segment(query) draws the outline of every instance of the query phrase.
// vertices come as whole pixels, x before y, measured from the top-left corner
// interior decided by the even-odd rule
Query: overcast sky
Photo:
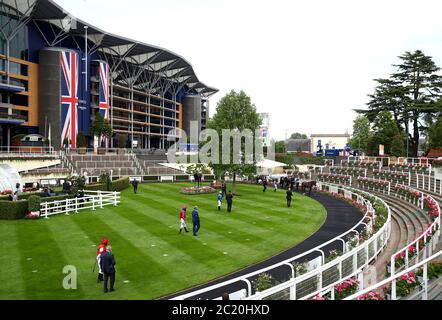
[[[197,75],[201,81],[220,90],[211,100],[212,115],[219,99],[232,89],[243,90],[251,97],[259,112],[271,113],[271,135],[277,139],[285,138],[286,133],[300,132],[308,134],[319,133],[344,133],[347,128],[351,132],[355,114],[352,109],[365,107],[368,94],[372,93],[374,86],[373,79],[387,76],[395,70],[391,65],[398,62],[397,56],[406,51],[422,50],[426,54],[432,56],[438,66],[442,66],[442,0],[368,0],[364,1],[324,0],[295,1],[291,0],[122,0],[55,0],[64,8],[75,16],[107,31],[154,45],[164,47],[184,57],[192,64]]]

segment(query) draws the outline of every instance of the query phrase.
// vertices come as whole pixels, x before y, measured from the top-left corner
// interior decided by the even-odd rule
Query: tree
[[[373,95],[370,95],[369,110],[357,110],[358,112],[366,114],[371,122],[374,120],[380,112],[387,111],[391,112],[398,128],[405,133],[406,137],[404,144],[405,145],[408,139],[410,147],[410,154],[416,157],[418,153],[420,137],[421,133],[426,133],[427,129],[427,125],[432,123],[432,120],[437,113],[441,111],[442,81],[442,77],[436,73],[440,70],[433,61],[431,57],[425,55],[422,51],[417,50],[414,52],[406,52],[398,58],[402,61],[397,65],[393,66],[397,68],[397,72],[392,74],[389,79],[379,79],[375,80],[378,84]],[[410,130],[410,123],[413,128]]]
[[[368,143],[372,135],[370,126],[370,122],[367,116],[361,116],[363,115],[357,117],[354,121],[352,138],[350,140],[350,145],[353,149],[361,151],[368,154]]]
[[[103,136],[107,138],[111,137],[113,133],[113,131],[109,122],[109,120],[103,118],[102,114],[98,111],[95,115],[93,122],[92,121],[91,131],[94,136],[101,137]]]
[[[437,120],[429,129],[429,137],[428,135],[429,141],[429,148],[433,149],[436,148],[442,148],[442,116],[438,116]]]
[[[291,139],[308,139],[307,135],[306,134],[302,134],[297,132],[297,133],[292,134],[290,138]]]
[[[275,153],[279,154],[283,154],[287,152],[286,147],[286,142],[284,141],[277,141],[275,144]]]
[[[256,111],[256,107],[252,104],[250,98],[244,91],[236,92],[233,90],[221,99],[217,106],[216,113],[212,119],[208,122],[208,128],[216,131],[221,142],[228,137],[223,137],[223,130],[229,129],[241,132],[247,129],[250,130],[253,135],[254,142],[256,143],[255,134],[262,124],[262,120],[260,116]],[[237,175],[248,175],[256,174],[256,159],[255,155],[257,150],[254,150],[253,163],[248,162],[245,157],[250,155],[245,155],[245,142],[241,138],[240,155],[241,163],[234,163],[231,160],[228,165],[219,160],[219,164],[209,163],[211,167],[217,175],[225,175],[227,172],[233,175],[233,193],[236,193],[236,181]],[[232,142],[229,150],[222,150],[222,143],[220,143],[220,154],[222,157],[224,153],[228,152],[229,159],[232,159],[239,155],[234,154],[235,149]]]
[[[379,152],[379,145],[384,145],[386,154],[398,156],[403,156],[405,152],[404,151],[404,137],[403,135],[397,126],[390,112],[386,111],[381,111],[377,117],[374,121],[373,134],[369,140],[367,148],[370,154],[377,155]]]

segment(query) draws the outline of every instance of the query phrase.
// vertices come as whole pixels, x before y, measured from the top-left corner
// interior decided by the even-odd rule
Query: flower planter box
[[[79,153],[81,155],[85,155],[87,153],[87,149],[85,148],[79,148],[78,154]]]
[[[105,155],[106,153],[106,149],[104,148],[98,148],[97,153],[100,155]]]
[[[126,154],[126,149],[119,148],[118,150],[117,148],[117,153],[118,155],[122,155]]]

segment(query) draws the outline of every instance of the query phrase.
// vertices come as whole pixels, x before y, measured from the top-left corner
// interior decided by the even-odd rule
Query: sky
[[[368,0],[362,1],[332,0],[312,0],[306,1],[284,0],[100,0],[56,0],[64,9],[78,18],[106,31],[150,44],[166,48],[182,56],[191,63],[200,81],[221,91],[210,99],[211,115],[215,112],[218,101],[231,90],[244,90],[251,98],[259,112],[271,113],[270,135],[278,141],[295,132],[308,134],[352,132],[353,121],[357,114],[352,110],[365,108],[368,101],[367,95],[374,92],[374,78],[387,78],[395,69],[392,65],[400,62],[397,57],[407,51],[421,50],[427,55],[432,56],[437,65],[442,67],[442,24],[440,20],[442,0]]]

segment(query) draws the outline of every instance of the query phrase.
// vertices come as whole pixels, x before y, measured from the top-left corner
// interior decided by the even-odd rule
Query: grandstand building
[[[218,91],[206,85],[198,79],[191,64],[182,57],[166,49],[117,36],[101,30],[72,16],[51,0],[0,0],[0,147],[9,147],[14,137],[40,134],[57,149],[63,148],[67,142],[72,149],[78,146],[78,134],[87,136],[88,147],[93,147],[94,141],[91,131],[91,125],[98,111],[109,121],[114,133],[110,141],[100,137],[101,146],[117,146],[117,141],[123,140],[127,146],[149,149],[165,149],[171,143],[167,141],[168,132],[177,128],[188,129],[190,121],[199,121],[201,130],[205,128],[209,111],[209,97]]]

